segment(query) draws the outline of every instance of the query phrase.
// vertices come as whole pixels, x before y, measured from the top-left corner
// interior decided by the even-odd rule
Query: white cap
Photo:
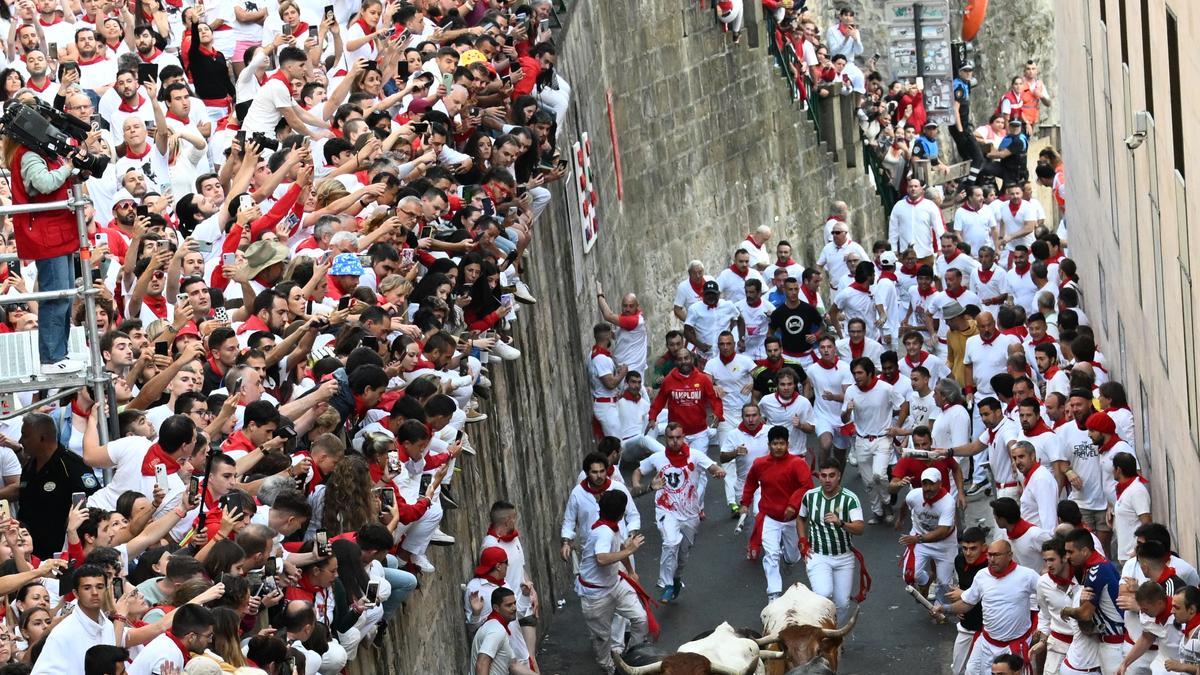
[[[921,482],[929,481],[935,483],[940,483],[942,478],[940,470],[936,468],[931,467],[923,470],[920,477]]]
[[[897,257],[895,253],[891,251],[883,251],[880,255],[879,260],[880,266],[895,266],[897,263]]]
[[[124,201],[131,201],[136,204],[138,201],[127,189],[122,188],[114,194],[112,202],[114,205]]]

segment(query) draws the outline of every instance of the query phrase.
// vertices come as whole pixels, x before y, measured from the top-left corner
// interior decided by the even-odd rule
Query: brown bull
[[[836,609],[831,601],[814,593],[802,583],[797,583],[762,611],[765,636],[757,641],[760,646],[783,650],[785,654],[784,662],[772,662],[767,664],[767,675],[782,675],[789,669],[805,665],[817,657],[823,657],[831,669],[836,671],[844,638],[853,628],[858,618],[858,608],[844,626],[838,627],[836,621]]]

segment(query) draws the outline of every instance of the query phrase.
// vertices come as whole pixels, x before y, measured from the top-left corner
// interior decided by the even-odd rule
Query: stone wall
[[[1025,63],[1030,57],[1038,62],[1042,78],[1051,92],[1051,99],[1058,90],[1054,30],[1054,0],[993,0],[989,5],[987,17],[980,32],[971,45],[970,59],[975,63],[978,85],[973,96],[973,118],[977,125],[986,122],[1004,92],[1011,77],[1021,74]],[[886,54],[887,33],[882,24],[885,4],[878,0],[818,0],[808,3],[823,28],[836,23],[838,8],[849,5],[856,10],[864,44],[864,58],[876,52]],[[956,9],[952,35],[960,40],[962,11],[968,4],[967,0],[950,0],[951,8]],[[1059,119],[1056,107],[1043,108],[1042,120],[1055,125]],[[887,80],[890,72],[885,58],[877,65]]]
[[[516,332],[522,360],[492,368],[493,398],[483,406],[490,419],[468,429],[479,455],[462,459],[453,489],[463,508],[447,513],[442,528],[459,539],[455,546],[430,552],[438,571],[426,577],[391,630],[385,650],[364,649],[356,673],[461,673],[469,650],[463,625],[461,583],[469,579],[491,501],[504,497],[518,505],[529,573],[541,595],[543,630],[552,622],[556,599],[570,597],[569,568],[557,558],[559,517],[584,451],[591,447],[590,402],[583,363],[597,316],[593,287],[599,278],[614,301],[622,291],[636,291],[643,303],[657,351],[663,331],[676,324],[669,310],[688,259],[702,258],[713,272],[728,264],[733,247],[758,225],[767,224],[796,244],[801,262],[814,264],[828,202],[840,198],[852,204],[856,237],[866,242],[881,236],[885,220],[871,181],[860,167],[859,146],[844,147],[840,136],[820,144],[810,122],[794,103],[764,47],[749,49],[749,35],[736,47],[715,27],[711,9],[699,10],[691,0],[579,2],[559,35],[559,63],[574,92],[573,109],[559,139],[565,154],[582,130],[591,135],[601,232],[594,249],[584,255],[576,197],[556,188],[555,203],[537,226],[527,279],[540,303],[520,312]],[[606,101],[611,89],[623,171],[623,200],[619,200]],[[828,105],[826,130],[838,130],[847,113]]]

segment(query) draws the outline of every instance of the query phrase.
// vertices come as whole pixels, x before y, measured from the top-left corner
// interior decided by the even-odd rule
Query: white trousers
[[[1048,636],[1043,671],[1043,675],[1057,675],[1059,671],[1070,644],[1052,636]]]
[[[800,560],[800,552],[798,546],[798,533],[795,521],[779,521],[764,515],[762,538],[763,553],[762,565],[766,579],[766,593],[782,593],[782,581],[779,564],[781,557],[786,564],[794,564]]]
[[[966,667],[966,675],[990,675],[992,671],[991,666],[995,657],[1001,654],[1012,653],[1009,648],[994,645],[980,634],[974,641]]]
[[[870,440],[861,436],[855,438],[853,451],[858,462],[858,468],[864,483],[868,489],[871,513],[882,514],[884,502],[891,500],[887,489],[889,484],[888,467],[892,452],[892,438],[884,436]]]
[[[605,403],[593,401],[593,414],[600,426],[604,436],[608,436],[620,438],[621,432],[621,426],[618,405],[614,402],[607,402]]]
[[[321,657],[321,663],[319,669],[320,675],[335,675],[341,672],[345,667],[348,661],[347,652],[337,639],[331,639],[328,644],[327,650]]]
[[[685,440],[689,448],[696,450],[707,455],[710,441],[710,430],[706,427],[703,431],[693,434],[685,436]],[[698,491],[702,511],[708,480],[708,475],[706,471],[697,471]]]
[[[971,650],[971,646],[974,639],[974,632],[966,630],[958,628],[952,654],[952,664],[951,675],[963,675],[965,671],[967,660]]]
[[[410,525],[406,531],[401,547],[412,555],[424,555],[430,543],[431,538],[438,528],[443,514],[439,499],[435,497],[430,507],[422,517]]]
[[[699,518],[683,519],[664,509],[656,509],[656,523],[662,537],[662,553],[660,557],[660,568],[658,586],[663,587],[674,584],[674,579],[680,576],[686,564],[699,524]]]
[[[1100,664],[1102,675],[1115,675],[1123,660],[1128,646],[1125,642],[1117,643],[1109,643],[1101,642],[1099,648]]]
[[[740,500],[740,492],[738,484],[738,473],[736,465],[736,459],[720,464],[726,473],[725,478],[723,479],[727,504],[737,504]],[[718,426],[716,443],[719,448],[723,447],[726,436],[735,429],[739,421],[731,421],[728,416]]]
[[[949,604],[945,595],[955,581],[954,558],[950,555],[944,555],[927,545],[917,544],[910,549],[906,548],[902,554],[901,567],[903,572],[902,576],[907,576],[911,564],[915,584],[923,587],[936,582],[935,590],[937,601],[943,604]],[[933,576],[929,575],[931,565],[934,570]]]
[[[627,438],[622,441],[622,460],[629,462],[638,462],[652,454],[665,450],[664,446],[658,441],[650,436],[644,435],[639,435]]]
[[[851,592],[853,588],[856,565],[856,559],[851,552],[838,555],[826,555],[813,552],[806,561],[806,572],[811,588],[815,593],[831,600],[836,605],[839,627],[849,618]]]
[[[647,634],[647,617],[644,609],[632,588],[623,579],[607,594],[598,598],[581,597],[582,612],[588,627],[597,662],[607,671],[611,671],[614,666],[611,654],[612,650],[624,651],[623,636],[618,637],[611,634],[616,616],[625,619],[628,623],[631,635],[629,645],[633,646],[645,641]]]

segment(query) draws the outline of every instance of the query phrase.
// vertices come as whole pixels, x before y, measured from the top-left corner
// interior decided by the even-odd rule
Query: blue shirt
[[[776,307],[780,306],[786,302],[786,292],[777,289],[771,292],[767,298],[770,303]]]
[[[1094,620],[1098,634],[1102,636],[1121,636],[1124,632],[1123,611],[1118,608],[1116,602],[1120,589],[1120,572],[1112,562],[1105,560],[1084,569],[1083,584],[1095,595],[1091,601],[1096,607]]]

